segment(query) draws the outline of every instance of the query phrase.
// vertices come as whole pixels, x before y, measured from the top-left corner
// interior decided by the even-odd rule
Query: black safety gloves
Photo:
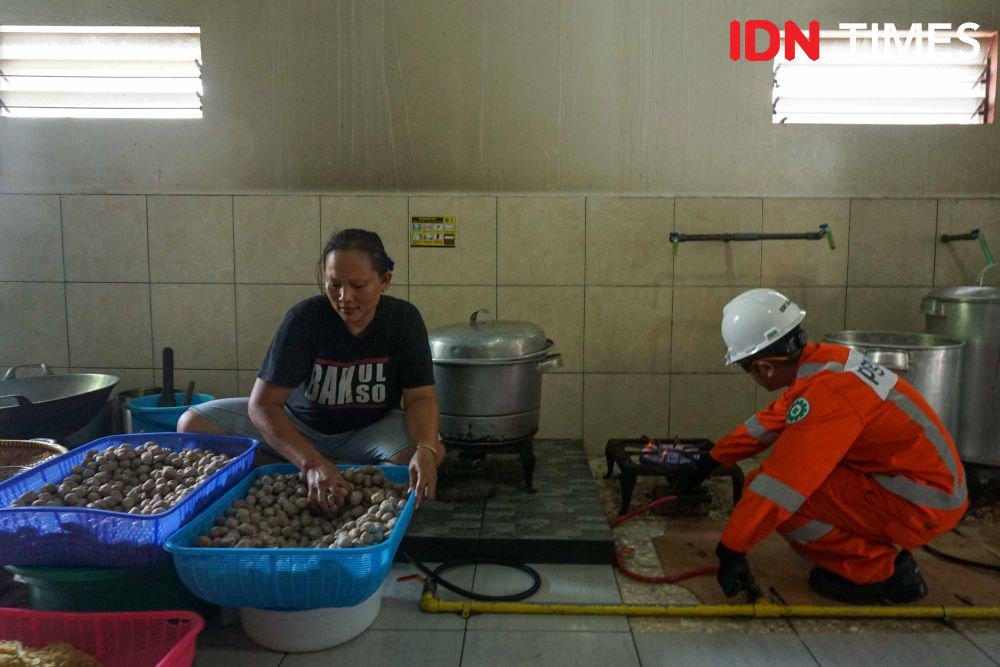
[[[753,601],[760,596],[760,591],[750,570],[745,554],[734,551],[728,548],[720,541],[715,549],[719,562],[719,568],[717,574],[718,583],[727,597],[734,597],[745,590]]]
[[[671,485],[678,494],[686,495],[694,493],[698,488],[720,464],[711,457],[708,453],[704,453],[696,462],[682,465],[672,474]]]

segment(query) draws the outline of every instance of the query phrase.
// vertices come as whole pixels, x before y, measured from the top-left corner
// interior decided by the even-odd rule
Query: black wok
[[[0,439],[27,439],[37,437],[59,438],[71,434],[86,425],[100,412],[114,387],[118,384],[119,378],[112,375],[81,373],[55,375],[43,364],[46,375],[22,378],[15,378],[14,373],[17,367],[9,369],[4,380],[0,380]]]

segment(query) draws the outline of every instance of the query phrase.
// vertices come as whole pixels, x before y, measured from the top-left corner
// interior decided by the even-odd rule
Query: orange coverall
[[[891,577],[897,545],[912,550],[956,526],[968,506],[965,476],[954,442],[934,411],[909,383],[850,348],[826,344],[807,344],[800,359],[795,382],[777,400],[718,442],[711,456],[726,467],[774,446],[773,452],[748,479],[743,498],[734,509],[721,537],[724,546],[745,553],[776,529],[805,558],[855,583],[873,583]]]

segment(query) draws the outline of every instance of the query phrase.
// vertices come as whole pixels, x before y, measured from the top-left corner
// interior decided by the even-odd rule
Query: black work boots
[[[865,584],[857,584],[818,566],[811,569],[809,579],[809,585],[811,589],[831,599],[850,604],[890,604],[914,602],[923,598],[927,593],[927,588],[916,563],[909,551],[901,550],[894,562],[894,570],[892,575],[884,581]]]

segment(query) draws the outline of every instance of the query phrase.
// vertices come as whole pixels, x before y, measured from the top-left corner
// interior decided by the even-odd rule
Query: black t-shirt
[[[341,433],[358,429],[373,423],[400,406],[403,389],[434,385],[433,367],[426,328],[418,310],[408,302],[385,295],[381,296],[372,322],[360,336],[353,336],[324,295],[318,295],[299,302],[289,310],[274,337],[258,374],[263,381],[294,388],[285,405],[303,423],[324,434]]]

